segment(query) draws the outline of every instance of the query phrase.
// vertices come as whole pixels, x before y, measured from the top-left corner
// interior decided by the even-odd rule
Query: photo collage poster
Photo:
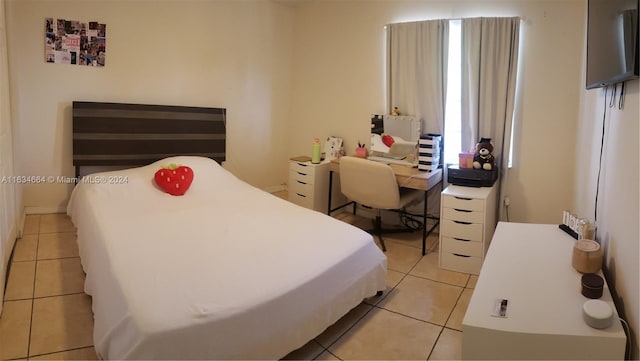
[[[73,20],[46,18],[45,25],[45,61],[51,63],[101,67],[105,66],[106,48],[106,24],[101,24],[97,22],[82,22]]]

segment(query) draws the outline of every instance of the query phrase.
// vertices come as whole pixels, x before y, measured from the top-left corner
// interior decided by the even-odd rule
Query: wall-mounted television
[[[639,39],[638,11],[640,0],[588,0],[587,47],[586,88],[591,89],[618,83],[640,76],[639,67],[640,60],[638,43]]]

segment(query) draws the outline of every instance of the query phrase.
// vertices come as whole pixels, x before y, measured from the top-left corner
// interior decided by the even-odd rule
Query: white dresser
[[[554,225],[515,223],[500,222],[497,227],[478,280],[462,323],[463,331],[462,359],[508,359],[515,360],[526,359],[545,360],[572,359],[577,360],[598,359],[603,360],[624,359],[626,338],[606,282],[601,300],[613,307],[615,320],[611,326],[605,329],[594,329],[587,325],[582,318],[582,306],[588,299],[581,294],[581,274],[572,267],[572,256],[575,240]],[[491,316],[497,299],[507,299],[506,317]]]
[[[496,225],[496,186],[482,188],[449,185],[441,194],[440,233],[440,241],[439,264],[441,268],[467,273],[479,274],[486,253]]]
[[[326,162],[314,164],[309,161],[303,162],[290,159],[289,164],[288,191],[288,198],[291,202],[307,208],[315,210],[326,214],[328,205],[329,176],[330,162]],[[338,204],[345,201],[340,191],[339,179],[334,179],[332,190],[332,204]]]

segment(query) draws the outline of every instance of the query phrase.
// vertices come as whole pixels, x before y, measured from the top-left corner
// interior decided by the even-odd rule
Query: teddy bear
[[[491,171],[495,165],[495,158],[492,154],[493,149],[493,145],[491,143],[491,138],[481,138],[479,142],[476,145],[476,149],[475,154],[473,160],[473,169],[482,169],[486,170]]]

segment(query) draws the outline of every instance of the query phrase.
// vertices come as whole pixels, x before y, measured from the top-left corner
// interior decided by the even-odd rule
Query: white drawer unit
[[[441,193],[440,247],[439,264],[441,268],[472,274],[479,274],[482,263],[495,229],[496,223],[496,186],[479,188],[450,185]]]
[[[327,214],[329,182],[329,172],[330,166],[329,162],[314,164],[309,161],[305,162],[290,160],[289,166],[288,189],[288,199],[295,204]],[[332,204],[337,204],[345,199],[341,196],[339,181],[334,177],[332,192],[332,202],[337,202]]]

